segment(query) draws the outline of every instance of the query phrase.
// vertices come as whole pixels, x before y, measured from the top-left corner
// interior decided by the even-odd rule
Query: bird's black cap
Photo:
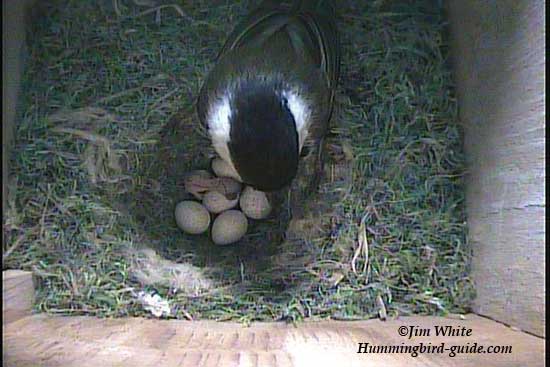
[[[298,135],[294,118],[286,100],[282,93],[282,86],[274,81],[250,80],[242,83],[233,91],[231,100],[230,133],[229,149],[233,163],[244,183],[263,191],[272,191],[280,189],[289,184],[296,175],[299,156]]]

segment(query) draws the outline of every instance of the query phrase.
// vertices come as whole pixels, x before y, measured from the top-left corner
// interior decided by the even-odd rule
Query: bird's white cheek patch
[[[209,133],[211,137],[213,147],[221,158],[230,165],[236,176],[240,177],[237,172],[232,161],[229,150],[228,145],[230,138],[230,124],[231,110],[229,100],[229,96],[224,96],[210,107],[207,120]]]
[[[299,142],[299,150],[300,152],[308,136],[308,132],[311,116],[311,110],[305,101],[294,92],[284,92],[283,96],[287,99],[289,108],[294,118],[298,134]]]
[[[229,100],[229,96],[225,95],[220,99],[214,102],[209,108],[207,120],[209,132],[212,139],[218,141],[227,143],[230,138],[230,126],[231,110]]]

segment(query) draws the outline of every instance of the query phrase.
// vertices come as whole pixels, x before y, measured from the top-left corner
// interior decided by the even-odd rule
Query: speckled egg
[[[241,211],[235,210],[228,210],[219,215],[214,221],[211,232],[213,243],[220,245],[227,245],[235,242],[242,238],[246,233],[248,226],[248,221],[245,215]]]
[[[271,210],[271,206],[265,193],[261,191],[256,190],[251,187],[247,186],[241,194],[240,201],[240,207],[244,214],[250,218],[255,219],[264,219],[270,214]]]
[[[182,201],[176,205],[175,212],[175,217],[178,227],[188,234],[200,234],[206,231],[210,224],[210,215],[206,208],[199,203],[191,201]]]
[[[207,210],[211,213],[217,214],[227,210],[235,207],[239,203],[238,195],[232,200],[227,198],[224,194],[216,191],[208,191],[203,197],[202,203]]]
[[[197,170],[189,172],[185,175],[184,182],[185,190],[191,194],[197,199],[201,200],[203,196],[210,188],[213,184],[213,176],[208,171],[204,170]]]
[[[227,197],[231,199],[235,198],[241,191],[242,187],[241,183],[231,178],[225,177],[221,177],[219,178],[213,179],[213,183],[211,187],[211,190],[219,192],[223,194]]]
[[[237,172],[231,167],[231,165],[221,158],[217,157],[212,160],[211,166],[212,170],[216,176],[221,177],[227,177],[232,178],[238,181],[241,181],[241,179]]]

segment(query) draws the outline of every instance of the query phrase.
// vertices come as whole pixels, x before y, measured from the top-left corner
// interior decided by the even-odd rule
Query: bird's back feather
[[[308,0],[284,1],[264,0],[260,5],[249,13],[242,21],[238,23],[228,37],[218,56],[216,64],[210,73],[200,92],[197,104],[199,118],[205,125],[207,112],[212,101],[220,98],[228,83],[253,73],[269,77],[270,73],[280,73],[286,81],[302,84],[312,95],[308,95],[319,109],[314,117],[319,135],[323,135],[326,130],[331,113],[340,66],[339,42],[335,22],[335,12],[331,0]]]
[[[309,51],[314,53],[314,59],[319,63],[319,67],[325,72],[330,89],[335,87],[339,74],[340,57],[339,52],[339,41],[334,20],[336,16],[332,0],[306,0],[284,1],[264,0],[259,6],[245,17],[232,31],[218,56],[220,58],[230,51],[242,47],[266,47],[271,37],[278,32],[284,32],[289,38],[296,53],[300,54]]]

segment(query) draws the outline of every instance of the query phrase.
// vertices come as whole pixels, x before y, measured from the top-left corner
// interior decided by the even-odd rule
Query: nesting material
[[[235,242],[242,238],[245,235],[248,228],[248,222],[246,216],[241,211],[235,210],[228,210],[218,216],[215,220],[212,227],[212,239],[215,244],[222,245],[227,245]]]
[[[205,297],[186,297],[187,291],[168,292],[169,285],[154,286],[175,306],[175,317],[182,318],[184,308],[198,319],[249,320],[267,321],[318,318],[378,318],[377,294],[383,298],[389,318],[406,314],[467,313],[474,295],[470,275],[471,244],[466,240],[462,128],[456,116],[456,98],[448,65],[448,47],[441,44],[447,24],[441,2],[359,1],[341,3],[354,12],[342,21],[343,57],[346,61],[334,117],[338,125],[326,139],[326,167],[317,199],[296,203],[296,194],[281,204],[281,216],[274,216],[275,202],[268,221],[250,223],[245,239],[214,251],[197,249],[197,245],[214,246],[209,234],[174,236],[174,208],[184,193],[195,202],[199,200],[185,192],[178,172],[193,167],[210,170],[208,139],[195,122],[195,97],[181,92],[176,75],[184,75],[190,85],[198,86],[205,54],[215,54],[226,37],[216,19],[238,20],[246,5],[207,6],[208,2],[186,2],[185,10],[214,28],[206,41],[197,31],[197,23],[169,15],[162,18],[163,32],[151,32],[150,17],[133,17],[130,35],[127,22],[114,22],[101,2],[50,2],[48,22],[33,22],[24,79],[33,88],[21,88],[21,119],[17,126],[11,170],[16,180],[5,222],[5,249],[14,250],[3,259],[5,268],[33,267],[40,282],[36,309],[69,315],[144,316],[150,313],[138,308],[128,289],[139,287],[133,277],[120,276],[133,267],[133,258],[119,253],[131,244],[158,245],[162,256],[186,263],[191,252],[201,270],[223,269],[223,285],[214,285]],[[121,173],[112,171],[99,190],[84,183],[85,174],[74,187],[75,173],[87,174],[82,144],[94,144],[87,138],[52,133],[51,129],[59,125],[102,135],[123,160]],[[287,224],[288,208],[295,204],[316,215],[297,236],[313,245],[297,246],[294,241],[282,241],[293,225]],[[364,250],[356,262],[357,274],[348,270],[357,245],[358,223],[365,214],[370,270],[363,275]],[[91,111],[56,122],[47,117],[65,100],[73,101],[69,107],[100,105],[107,112]],[[261,253],[242,252],[243,270],[231,268],[241,242],[248,247],[261,246]],[[329,288],[334,282],[320,283],[335,270],[345,275],[334,290]],[[82,290],[93,289],[100,278],[106,290],[82,297]],[[354,154],[334,148],[348,140]],[[310,228],[319,228],[320,237],[305,237]],[[71,42],[58,42],[60,28]],[[304,307],[295,307],[295,300],[308,300]],[[38,222],[43,241],[35,241]],[[123,16],[131,16],[132,8],[125,5]],[[158,53],[158,44],[164,44],[169,52]],[[160,191],[149,186],[155,179],[160,185]],[[75,264],[80,276],[70,276]],[[225,284],[240,284],[226,292]],[[436,250],[427,255],[426,243]],[[78,236],[74,238],[74,223],[78,223]],[[186,33],[184,44],[176,35]],[[106,73],[114,78],[93,78]],[[86,62],[99,57],[104,63]],[[271,248],[279,252],[271,259]],[[135,120],[144,124],[120,123]],[[170,275],[168,264],[162,274]],[[319,202],[319,211],[310,209]],[[164,61],[159,73],[159,57]]]
[[[192,201],[184,201],[177,204],[175,211],[175,216],[178,227],[188,234],[200,234],[206,231],[210,224],[210,215],[206,208],[199,203]]]
[[[219,192],[215,191],[208,191],[204,196],[202,202],[204,206],[210,213],[217,214],[233,208],[237,205],[239,201],[238,196],[233,199],[229,199],[223,194]]]
[[[166,259],[150,248],[145,248],[138,250],[133,249],[128,250],[127,257],[133,260],[130,269],[130,276],[143,285],[159,287],[166,287],[178,292],[181,291],[188,295],[197,296],[204,292],[209,291],[215,287],[211,279],[206,276],[201,268],[185,262],[176,262]]]
[[[261,191],[256,190],[251,187],[246,187],[243,191],[241,195],[240,202],[240,206],[245,215],[252,219],[264,219],[270,214],[271,210],[271,206],[267,197],[265,193]]]
[[[212,170],[216,176],[221,177],[227,177],[232,178],[240,182],[241,179],[237,172],[227,162],[221,158],[217,157],[212,160],[211,166]]]
[[[145,310],[151,312],[155,317],[160,318],[164,316],[171,316],[171,308],[168,301],[157,294],[146,293],[142,291],[137,294],[137,299],[141,302]]]

